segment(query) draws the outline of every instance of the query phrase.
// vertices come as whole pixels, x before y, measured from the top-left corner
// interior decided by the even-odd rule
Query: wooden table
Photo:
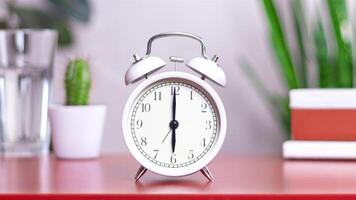
[[[283,161],[280,156],[234,155],[219,155],[209,166],[214,176],[214,182],[209,182],[199,173],[186,177],[175,178],[162,176],[149,172],[141,178],[140,182],[134,182],[133,178],[139,165],[130,155],[103,155],[100,159],[92,160],[59,160],[52,156],[47,156],[32,158],[18,158],[0,157],[0,199],[11,199],[20,195],[27,195],[21,199],[34,199],[49,198],[58,199],[58,194],[62,198],[74,199],[72,193],[76,199],[87,199],[91,197],[107,199],[115,199],[119,197],[149,199],[175,199],[179,198],[192,199],[223,197],[245,199],[252,199],[264,197],[286,199],[300,198],[306,199],[305,195],[314,199],[328,196],[327,200],[342,196],[356,198],[356,175],[356,162],[346,161]]]

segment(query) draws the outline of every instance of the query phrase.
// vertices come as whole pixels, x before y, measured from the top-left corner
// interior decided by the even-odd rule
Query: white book
[[[292,140],[284,142],[283,147],[283,158],[288,159],[356,159],[356,142],[340,141],[299,141]]]

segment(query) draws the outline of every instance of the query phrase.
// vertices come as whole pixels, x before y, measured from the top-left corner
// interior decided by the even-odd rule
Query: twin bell
[[[226,77],[224,72],[217,63],[218,57],[213,55],[213,59],[209,59],[206,54],[206,46],[202,38],[196,35],[188,33],[178,32],[168,32],[155,35],[149,39],[147,45],[147,49],[145,57],[139,58],[135,53],[134,56],[135,61],[127,71],[125,75],[125,83],[126,85],[134,83],[144,78],[146,78],[157,71],[166,66],[165,62],[162,58],[150,55],[151,51],[152,42],[158,38],[175,36],[182,37],[186,37],[197,40],[201,43],[201,56],[190,59],[186,64],[189,68],[201,75],[204,80],[206,78],[221,86],[226,86]],[[181,58],[171,57],[171,61],[178,62],[184,62],[184,59]]]

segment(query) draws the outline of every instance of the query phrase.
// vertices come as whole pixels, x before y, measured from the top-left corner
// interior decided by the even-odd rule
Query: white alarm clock
[[[171,32],[155,35],[148,40],[146,55],[141,59],[135,54],[135,61],[125,74],[125,83],[130,84],[145,79],[135,89],[130,96],[125,107],[122,120],[123,133],[125,141],[130,152],[141,165],[135,177],[137,181],[148,169],[159,174],[169,176],[182,176],[201,171],[205,177],[212,181],[212,176],[207,166],[218,153],[223,143],[226,132],[226,116],[223,104],[219,96],[215,91],[205,80],[206,78],[221,86],[226,85],[226,78],[224,72],[217,64],[217,55],[211,61],[206,55],[206,47],[204,41],[198,36],[188,33]],[[151,75],[166,65],[161,58],[151,56],[151,45],[155,39],[169,36],[179,36],[191,38],[200,42],[202,56],[191,59],[186,65],[196,72],[198,76],[175,70]],[[170,56],[170,62],[184,62],[184,58]]]

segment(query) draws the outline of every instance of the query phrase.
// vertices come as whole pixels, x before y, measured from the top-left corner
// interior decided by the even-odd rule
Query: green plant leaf
[[[260,94],[263,98],[267,98],[270,96],[272,96],[269,91],[261,80],[257,74],[253,69],[249,63],[245,61],[241,61],[240,64],[242,71],[248,76],[251,83],[255,88],[256,89],[258,94]]]
[[[0,29],[4,29],[8,28],[8,25],[6,21],[0,21]]]
[[[291,138],[290,131],[290,111],[291,113],[289,106],[289,97],[288,97],[276,95],[269,97],[269,101],[273,108],[274,108],[274,112],[277,117],[279,120],[281,125],[284,130],[285,135],[287,139],[290,139]]]
[[[352,59],[352,55],[350,39],[346,37],[344,33],[346,29],[352,28],[348,19],[347,9],[345,0],[327,0],[328,9],[331,21],[331,27],[332,27],[337,48],[337,56],[336,54],[337,62],[337,67],[336,71],[338,80],[338,87],[346,87],[348,88],[353,86]]]
[[[292,5],[292,11],[294,23],[297,42],[299,53],[300,58],[299,61],[299,68],[298,66],[299,72],[299,78],[301,87],[308,87],[308,73],[306,60],[306,56],[303,38],[305,33],[303,27],[305,27],[305,20],[303,7],[302,2],[301,0],[292,0],[291,7]]]
[[[323,27],[322,22],[320,18],[318,18],[316,25],[315,27],[314,25],[313,36],[314,44],[315,56],[319,71],[319,87],[323,88],[330,87],[337,87],[335,73],[335,68],[330,63],[329,57],[328,54],[328,48],[327,41],[324,28]]]
[[[56,29],[58,32],[58,41],[59,45],[63,46],[67,46],[71,44],[72,44],[73,40],[72,32],[67,22],[60,18],[54,15],[52,15],[43,11],[35,9],[29,8],[23,8],[12,6],[10,6],[11,11],[17,15],[19,19],[19,28],[47,28]]]
[[[278,61],[279,61],[280,69],[289,89],[299,88],[299,86],[296,74],[295,69],[290,52],[286,43],[285,37],[282,28],[277,11],[274,4],[272,0],[263,0],[264,9],[268,19],[270,32],[271,42],[274,49],[274,53]]]
[[[67,23],[54,23],[53,26],[53,28],[57,30],[58,34],[58,44],[63,47],[64,46],[68,46],[72,44],[74,39],[72,31],[70,27]]]
[[[82,22],[88,22],[90,19],[91,11],[90,4],[88,0],[47,0],[51,3],[65,13],[74,18]]]
[[[242,67],[242,71],[248,76],[251,83],[255,88],[257,92],[261,97],[272,109],[274,117],[278,119],[280,124],[281,124],[285,134],[286,138],[289,139],[290,137],[290,113],[288,97],[283,97],[278,95],[272,94],[271,93],[266,87],[261,80],[257,74],[250,65],[250,64],[245,61],[242,61],[240,65]]]

